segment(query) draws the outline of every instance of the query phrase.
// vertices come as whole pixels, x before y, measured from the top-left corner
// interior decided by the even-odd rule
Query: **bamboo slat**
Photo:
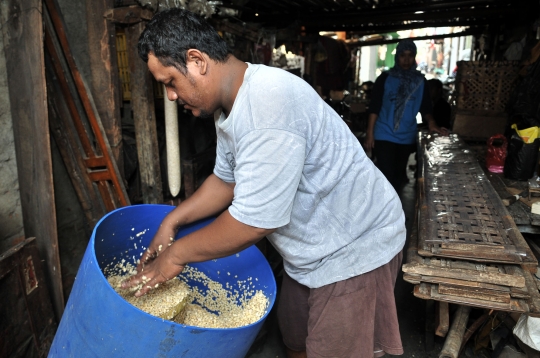
[[[404,280],[415,285],[414,295],[419,298],[451,303],[468,305],[486,309],[516,312],[526,312],[534,316],[540,315],[540,298],[538,280],[529,272],[517,265],[495,264],[486,265],[462,260],[453,260],[421,257],[418,253],[419,236],[418,213],[412,225],[407,254],[407,261],[402,267]],[[419,194],[420,202],[424,194],[421,188]],[[417,213],[419,212],[417,201]]]
[[[476,262],[518,264],[531,272],[536,272],[538,262],[505,207],[497,193],[490,183],[477,160],[463,141],[456,134],[448,137],[436,137],[422,138],[422,159],[423,177],[419,184],[423,186],[423,194],[420,198],[419,237],[418,253],[422,256],[470,260]]]

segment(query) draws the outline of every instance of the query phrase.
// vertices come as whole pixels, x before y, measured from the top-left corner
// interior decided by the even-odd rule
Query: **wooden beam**
[[[425,36],[421,36],[410,38],[410,39],[415,41],[419,40],[434,39],[440,39],[457,37],[466,36],[477,34],[483,30],[480,29],[470,29],[456,33],[437,35]],[[379,45],[386,44],[396,43],[402,40],[402,38],[395,39],[385,40],[367,41],[363,41],[347,42],[347,45],[352,48],[353,47],[358,47]]]
[[[58,246],[51,156],[44,62],[42,12],[42,0],[7,0],[2,3],[0,10],[3,21],[2,31],[6,64],[11,111],[12,115],[20,193],[25,235],[25,237],[36,236],[41,258],[46,262],[46,275],[56,317],[60,321],[64,308],[64,300]]]
[[[112,152],[113,158],[116,162],[120,176],[124,178],[123,152],[120,108],[121,106],[120,89],[116,49],[116,34],[114,24],[106,20],[103,15],[105,11],[113,8],[115,0],[86,0],[87,23],[91,76],[90,86],[94,101]]]
[[[316,24],[321,21],[330,21],[338,23],[352,22],[356,19],[357,22],[364,22],[368,21],[373,23],[381,21],[383,22],[404,21],[416,21],[434,19],[467,18],[481,18],[497,16],[504,16],[507,12],[524,11],[517,3],[515,7],[494,7],[480,6],[463,8],[454,6],[443,9],[429,10],[425,8],[414,8],[408,7],[399,12],[392,12],[387,9],[380,9],[371,11],[351,12],[345,13],[341,12],[312,14],[303,18],[300,22],[304,25]]]
[[[490,23],[490,21],[484,19],[472,20],[447,20],[416,22],[404,22],[388,23],[382,22],[374,24],[371,26],[366,23],[360,23],[343,26],[338,26],[334,23],[330,22],[322,22],[306,28],[306,31],[312,32],[315,31],[352,31],[360,35],[377,34],[397,31],[431,27],[449,27],[470,26],[481,27]]]
[[[457,358],[460,350],[468,320],[471,308],[472,307],[460,305],[454,316],[454,319],[446,340],[439,356],[441,358]]]
[[[447,302],[438,302],[438,323],[437,327],[435,331],[435,334],[441,337],[445,337],[448,332],[449,328],[449,303]]]
[[[217,31],[221,31],[230,33],[247,39],[253,42],[257,43],[259,39],[257,31],[249,28],[249,27],[237,24],[227,21],[222,21],[211,19],[210,18],[209,22]]]
[[[145,23],[140,22],[126,28],[125,32],[126,36],[128,59],[130,70],[131,98],[133,112],[135,125],[135,132],[143,200],[144,203],[162,203],[163,199],[161,173],[157,138],[156,119],[154,104],[153,85],[150,72],[149,72],[146,64],[139,58],[138,54],[137,45],[139,37],[145,27]]]
[[[153,12],[150,10],[137,5],[135,5],[124,7],[112,8],[111,3],[107,9],[103,12],[105,19],[113,23],[128,25],[135,24],[145,20],[150,20],[153,16]],[[94,1],[90,0],[87,0],[87,6],[93,6]],[[107,1],[110,3],[113,1],[103,0],[99,1]]]

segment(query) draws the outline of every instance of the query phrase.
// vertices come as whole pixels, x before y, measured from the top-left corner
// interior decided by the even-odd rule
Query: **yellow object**
[[[122,29],[117,29],[116,36],[116,46],[118,66],[119,75],[122,87],[122,97],[123,101],[131,101],[131,93],[130,72],[127,51],[127,45],[125,33]],[[163,98],[163,90],[162,86],[157,83],[152,76],[154,98]]]
[[[539,131],[539,127],[536,126],[528,128],[522,130],[518,130],[516,124],[512,124],[511,128],[515,130],[525,143],[529,144],[534,142],[534,140],[538,138]]]
[[[126,37],[124,32],[117,31],[116,36],[116,46],[118,66],[119,73],[120,79],[122,86],[122,97],[124,101],[131,101],[130,78],[130,74],[127,53],[127,48]]]

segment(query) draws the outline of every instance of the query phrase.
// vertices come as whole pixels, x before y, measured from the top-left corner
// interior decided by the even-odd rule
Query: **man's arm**
[[[224,210],[231,204],[234,194],[234,183],[226,183],[213,174],[211,174],[194,194],[186,200],[181,203],[165,217],[150,244],[148,248],[144,253],[137,268],[138,272],[142,269],[142,265],[156,257],[171,245],[180,227],[204,218],[221,213]]]
[[[450,133],[449,132],[447,128],[439,127],[436,122],[432,114],[428,113],[424,114],[422,114],[423,119],[428,123],[429,132],[431,133],[435,132],[440,134],[446,136]]]
[[[235,183],[227,183],[223,181],[214,174],[211,174],[203,183],[199,189],[194,194],[184,201],[179,204],[164,220],[165,224],[173,226],[177,230],[179,227],[207,217],[221,213],[224,210],[232,203],[234,192]]]
[[[378,115],[375,113],[369,113],[368,118],[368,122],[366,132],[366,136],[364,142],[364,147],[366,151],[371,151],[374,147],[374,128]]]
[[[372,97],[369,104],[368,117],[368,122],[366,132],[366,137],[364,141],[364,148],[369,155],[374,146],[374,127],[379,114],[383,104],[383,100],[385,84],[388,74],[387,72],[383,72],[376,80],[373,87],[372,93]]]
[[[208,225],[180,239],[175,242],[154,259],[143,265],[140,271],[122,284],[123,288],[132,287],[143,282],[143,287],[134,296],[140,296],[145,294],[157,285],[180,274],[187,263],[205,261],[231,255],[250,246],[268,234],[272,233],[275,229],[262,229],[243,224],[232,217],[227,209],[214,221]]]

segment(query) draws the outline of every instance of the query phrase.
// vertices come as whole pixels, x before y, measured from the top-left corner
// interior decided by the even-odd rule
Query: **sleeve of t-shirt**
[[[299,185],[304,165],[306,144],[305,139],[297,134],[281,129],[262,129],[252,131],[239,140],[237,147],[236,167],[234,171],[235,181],[234,199],[229,209],[230,214],[239,221],[250,226],[268,229],[278,228],[289,223],[294,199]]]
[[[384,94],[384,88],[387,76],[389,75],[384,71],[376,80],[373,87],[372,92],[371,99],[369,105],[368,112],[369,114],[373,113],[378,115],[382,107]]]
[[[432,102],[430,97],[428,83],[426,79],[424,79],[423,91],[423,95],[421,104],[420,108],[420,112],[423,116],[427,114],[432,114],[433,112],[432,106]]]

